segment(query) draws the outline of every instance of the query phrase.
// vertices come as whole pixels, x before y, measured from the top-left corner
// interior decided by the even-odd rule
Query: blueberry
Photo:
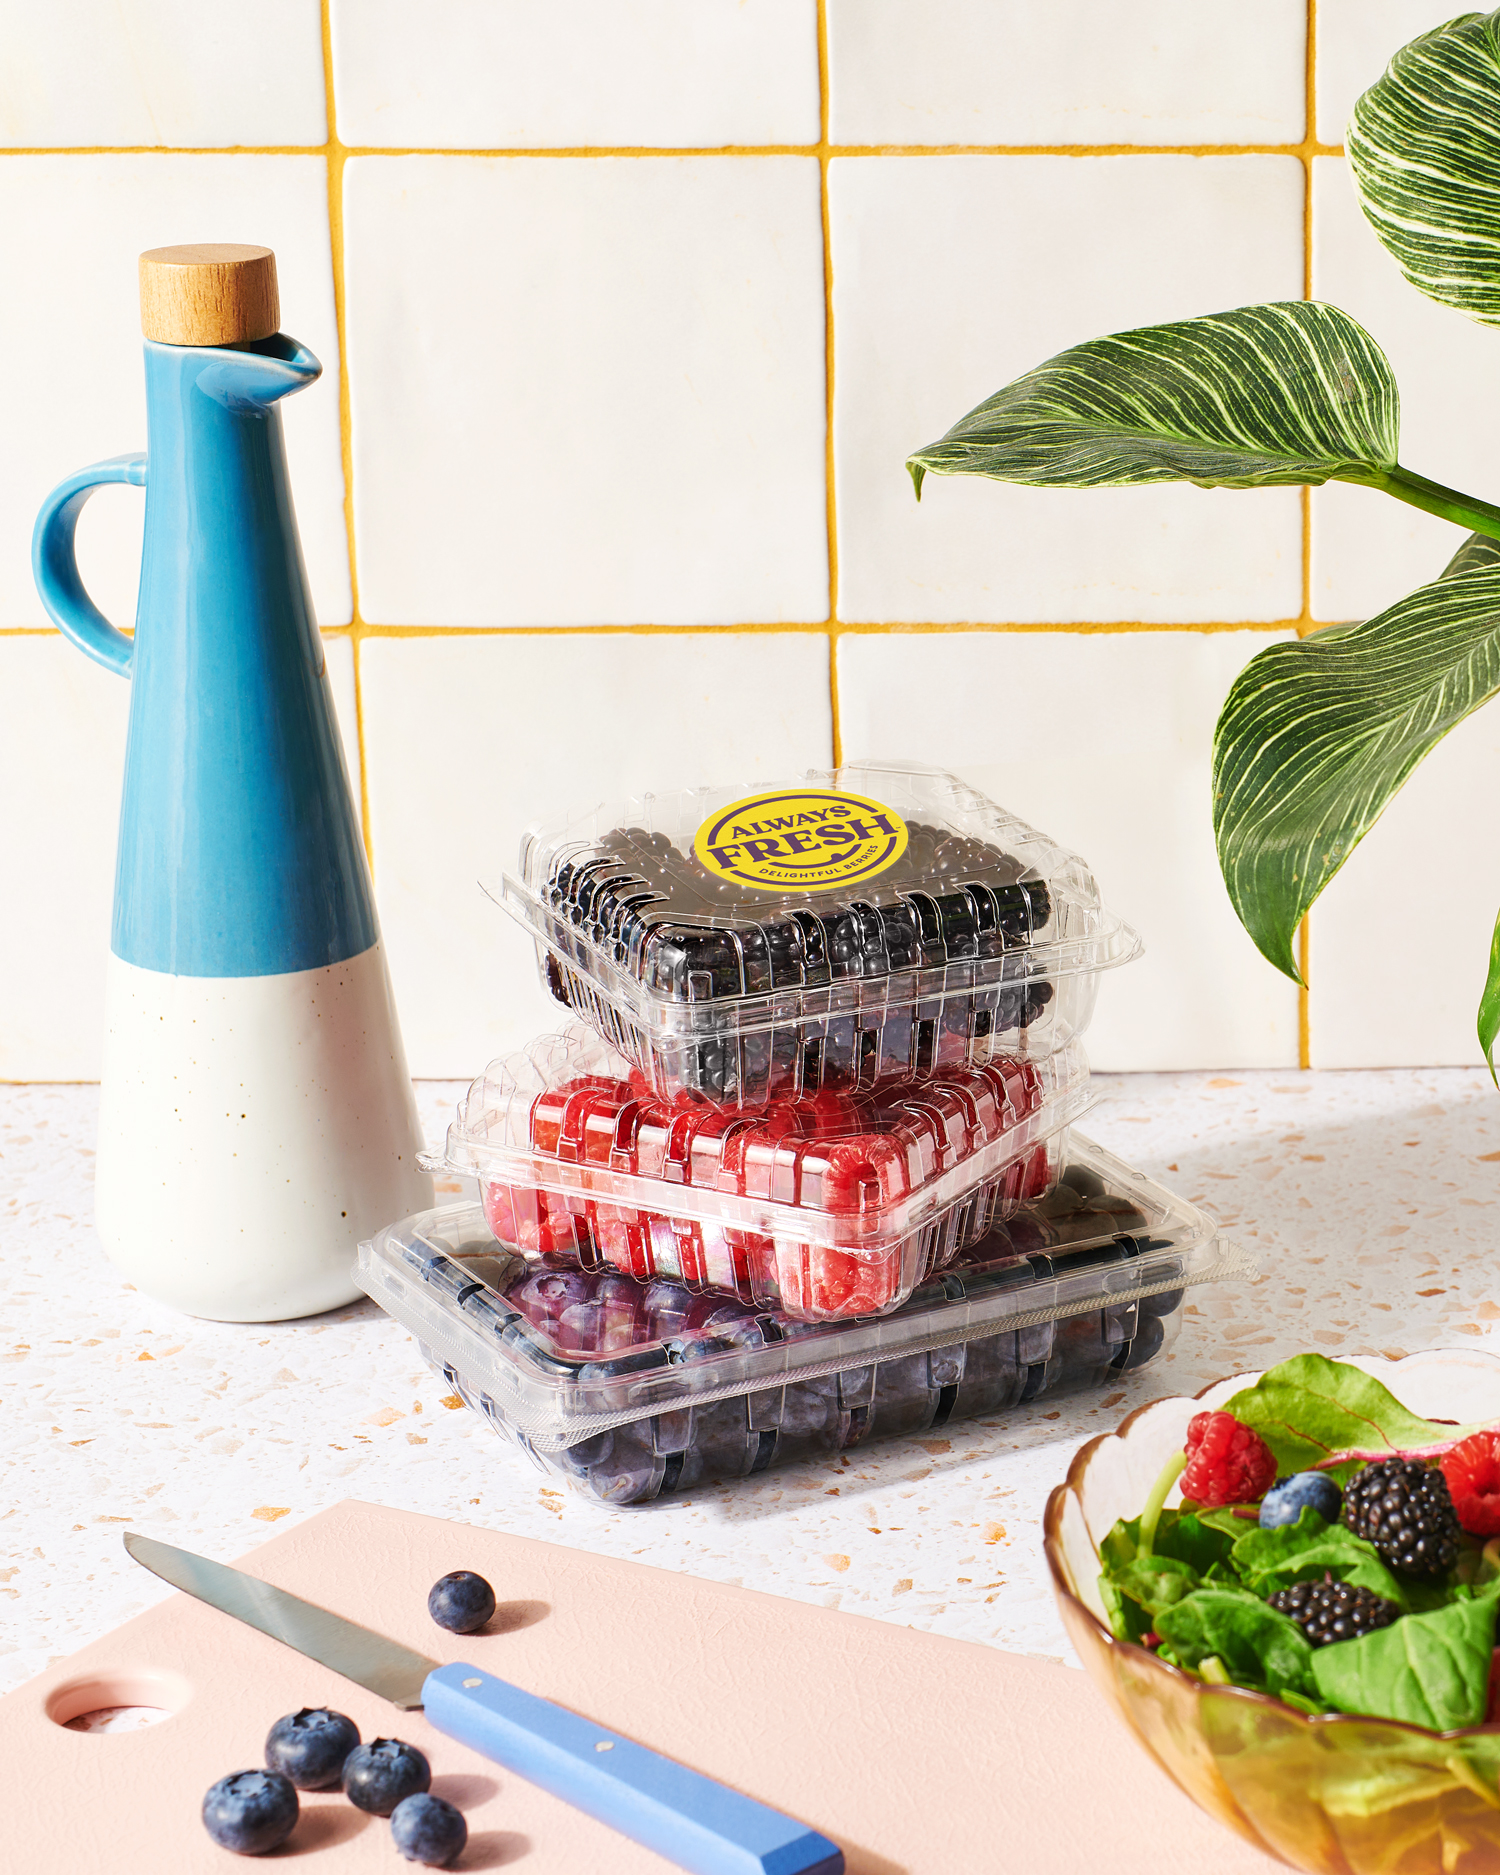
[[[206,1793],[201,1810],[205,1828],[217,1845],[238,1853],[259,1854],[278,1847],[291,1833],[299,1816],[298,1794],[289,1779],[279,1772],[256,1769],[233,1773],[217,1781]]]
[[[1342,1494],[1336,1482],[1324,1473],[1309,1471],[1295,1474],[1273,1485],[1266,1493],[1261,1505],[1259,1518],[1260,1526],[1269,1529],[1295,1524],[1303,1508],[1311,1508],[1330,1525],[1338,1522],[1342,1505]]]
[[[467,1824],[459,1810],[442,1798],[424,1792],[405,1797],[391,1814],[391,1830],[396,1847],[406,1859],[429,1866],[446,1866],[462,1851],[467,1841]]]
[[[434,1584],[428,1595],[428,1610],[431,1617],[439,1626],[454,1633],[469,1634],[482,1629],[495,1612],[496,1600],[492,1587],[484,1578],[471,1571],[459,1570],[445,1575]]]
[[[389,1815],[403,1799],[429,1789],[431,1778],[429,1762],[419,1750],[399,1740],[377,1738],[370,1743],[357,1746],[345,1761],[342,1780],[344,1792],[356,1806],[372,1814]]]
[[[339,1784],[346,1757],[361,1742],[357,1726],[346,1716],[328,1709],[303,1709],[276,1721],[265,1742],[266,1765],[302,1790],[325,1789]]]

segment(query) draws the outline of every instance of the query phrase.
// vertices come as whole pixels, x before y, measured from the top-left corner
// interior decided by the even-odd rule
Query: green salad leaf
[[[1243,1588],[1218,1586],[1198,1589],[1156,1616],[1156,1631],[1179,1665],[1196,1670],[1208,1656],[1217,1656],[1233,1681],[1278,1695],[1287,1689],[1312,1699],[1321,1692],[1312,1676],[1313,1649],[1298,1625]]]
[[[1361,1370],[1316,1354],[1301,1354],[1272,1367],[1255,1385],[1233,1396],[1221,1408],[1258,1433],[1272,1450],[1280,1476],[1311,1468],[1340,1452],[1416,1451],[1446,1445],[1476,1428],[1453,1427],[1414,1416],[1378,1381]]]
[[[1135,1559],[1113,1578],[1119,1591],[1154,1617],[1165,1609],[1176,1604],[1203,1585],[1203,1578],[1191,1565],[1178,1559],[1154,1554]]]
[[[1296,1523],[1266,1530],[1254,1525],[1235,1543],[1232,1560],[1234,1570],[1250,1591],[1265,1598],[1295,1583],[1320,1580],[1327,1572],[1337,1580],[1366,1588],[1393,1602],[1406,1613],[1410,1608],[1406,1588],[1381,1560],[1373,1546],[1340,1525],[1329,1525],[1315,1510],[1304,1507]]]
[[[1311,1674],[1317,1693],[1342,1712],[1404,1721],[1442,1732],[1483,1722],[1496,1621],[1496,1595],[1494,1591],[1455,1600],[1427,1613],[1410,1615],[1354,1640],[1336,1642],[1312,1652]]]

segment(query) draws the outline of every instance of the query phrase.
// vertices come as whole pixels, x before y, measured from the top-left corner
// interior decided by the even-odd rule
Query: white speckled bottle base
[[[380,943],[338,965],[286,974],[237,978],[182,977],[145,970],[110,956],[96,1188],[97,1222],[108,1256],[140,1290],[190,1314],[231,1321],[271,1321],[300,1317],[345,1304],[360,1295],[349,1274],[360,1238],[433,1202],[431,1181],[415,1164],[422,1137]]]

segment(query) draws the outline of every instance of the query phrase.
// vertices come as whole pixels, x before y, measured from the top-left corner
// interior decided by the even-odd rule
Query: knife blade
[[[696,1875],[844,1875],[844,1855],[836,1844],[804,1824],[586,1718],[463,1662],[441,1665],[401,1644],[239,1570],[129,1531],[123,1541],[131,1558],[182,1591],[258,1629],[405,1710],[423,1709],[432,1726]]]

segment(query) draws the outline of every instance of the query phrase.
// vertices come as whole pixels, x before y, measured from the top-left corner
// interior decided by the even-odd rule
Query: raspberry
[[[1186,1445],[1188,1461],[1181,1477],[1181,1494],[1210,1509],[1259,1499],[1275,1480],[1277,1462],[1260,1436],[1227,1413],[1215,1411],[1197,1413],[1189,1423]]]
[[[1484,1431],[1472,1435],[1454,1446],[1441,1460],[1440,1469],[1447,1483],[1460,1524],[1466,1532],[1487,1538],[1500,1533],[1500,1432]]]

